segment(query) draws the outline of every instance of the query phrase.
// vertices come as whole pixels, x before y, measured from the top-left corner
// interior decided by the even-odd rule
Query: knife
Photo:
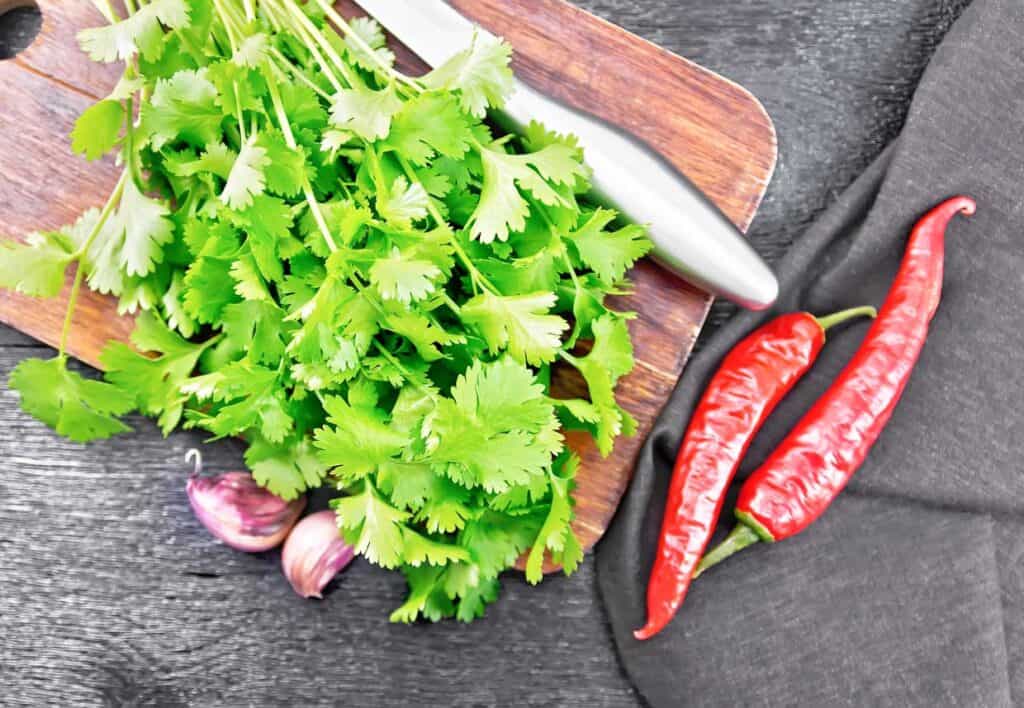
[[[501,127],[515,132],[534,119],[559,132],[576,134],[593,173],[594,196],[637,223],[646,224],[655,247],[652,255],[659,263],[698,286],[750,309],[763,309],[774,303],[778,294],[778,282],[772,271],[751,247],[739,230],[686,176],[646,144],[594,116],[574,110],[516,80],[515,89],[502,112],[494,115]],[[358,4],[428,64],[436,67],[473,43],[475,37],[487,39],[491,36],[442,0],[355,0]]]

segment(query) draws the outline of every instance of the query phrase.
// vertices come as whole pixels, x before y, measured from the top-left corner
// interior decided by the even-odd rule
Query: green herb
[[[10,378],[26,410],[74,440],[93,440],[128,430],[117,418],[133,408],[157,418],[165,435],[180,424],[250,441],[246,459],[257,482],[287,500],[327,483],[341,493],[332,503],[342,533],[370,562],[405,573],[411,592],[392,620],[476,618],[498,594],[498,576],[526,552],[528,581],[539,582],[546,553],[572,573],[583,553],[572,531],[572,484],[579,462],[564,446],[562,428],[590,430],[604,455],[634,424],[615,399],[615,384],[634,367],[626,314],[606,307],[606,296],[627,290],[626,271],[651,248],[640,227],[618,224],[615,212],[587,205],[588,172],[574,139],[531,125],[522,135],[496,136],[486,117],[513,88],[507,44],[482,38],[424,78],[399,74],[379,26],[368,18],[346,23],[325,0],[155,0],[129,3],[125,19],[97,0],[110,25],[80,33],[81,46],[97,61],[125,61],[125,75],[111,95],[83,113],[72,135],[72,149],[92,160],[114,149],[126,168],[107,204],[60,232],[35,234],[23,245],[1,245],[0,286],[47,298],[58,293],[71,266],[75,273],[64,336],[56,359],[23,361]],[[131,344],[111,343],[101,355],[107,382],[90,381],[66,369],[66,342],[74,306],[82,284],[118,298],[121,312],[141,312]],[[554,366],[576,368],[590,391],[581,399],[555,400],[547,385]]]

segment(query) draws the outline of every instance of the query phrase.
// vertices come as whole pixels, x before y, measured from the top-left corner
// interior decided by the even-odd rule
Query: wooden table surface
[[[135,434],[87,447],[69,445],[18,410],[16,396],[0,383],[0,701],[5,705],[329,705],[637,705],[638,699],[618,667],[588,560],[573,578],[552,577],[534,589],[513,575],[505,580],[502,600],[474,625],[389,626],[385,617],[402,593],[401,579],[361,562],[352,565],[324,603],[298,601],[282,579],[276,554],[249,556],[219,546],[192,520],[183,491],[185,450],[199,442],[194,434],[177,433],[164,440],[151,422],[134,418]],[[750,234],[755,246],[770,259],[775,259],[899,131],[914,85],[937,40],[969,0],[835,0],[687,0],[578,0],[579,5],[740,82],[763,100],[778,129],[781,155],[775,179]],[[0,380],[24,357],[45,355],[45,350],[18,333],[0,327]],[[207,448],[207,467],[213,471],[240,467],[241,447],[226,441]],[[0,53],[31,27],[32,21],[0,20]],[[728,315],[729,307],[716,307],[718,320]]]

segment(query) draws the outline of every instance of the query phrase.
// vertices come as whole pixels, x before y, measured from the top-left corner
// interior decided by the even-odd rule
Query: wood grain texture
[[[486,28],[505,36],[516,49],[515,69],[526,81],[566,102],[640,135],[691,177],[741,228],[748,226],[767,186],[776,158],[774,128],[760,104],[742,88],[560,0],[457,0],[454,4]],[[5,119],[26,128],[0,135],[0,172],[10,178],[0,184],[0,209],[13,214],[5,228],[12,237],[22,237],[34,228],[50,229],[69,222],[88,207],[101,205],[117,176],[110,160],[92,166],[68,153],[66,134],[91,97],[104,96],[116,80],[116,67],[99,67],[85,60],[73,39],[77,30],[102,20],[90,3],[42,1],[43,30],[36,42],[13,62],[0,64],[0,78],[11,98],[2,110]],[[633,271],[636,293],[617,298],[616,306],[639,313],[631,325],[638,365],[619,385],[621,403],[638,421],[637,436],[619,440],[611,457],[603,460],[589,436],[571,436],[571,443],[583,460],[578,479],[575,529],[588,551],[606,530],[629,480],[636,453],[675,384],[707,312],[711,298],[647,261]],[[116,315],[112,300],[88,291],[80,298],[68,349],[73,355],[95,367],[104,344],[111,339],[125,340],[133,325],[130,318]],[[59,339],[65,299],[40,301],[5,292],[0,297],[0,320],[53,346]],[[424,66],[406,51],[399,54],[404,71],[421,71]],[[357,6],[347,1],[339,4],[346,15],[361,14]]]
[[[84,447],[70,445],[18,410],[15,396],[0,383],[0,703],[12,706],[335,706],[569,706],[620,707],[644,705],[618,667],[589,561],[572,578],[550,577],[533,589],[514,576],[505,577],[502,599],[477,626],[387,627],[382,617],[402,600],[397,579],[358,561],[331,587],[324,603],[295,601],[279,573],[275,554],[249,557],[211,542],[185,508],[180,455],[200,437],[178,432],[165,442],[153,424],[136,418],[134,434]],[[763,100],[779,130],[781,162],[751,230],[751,241],[762,254],[775,259],[899,130],[917,78],[935,45],[966,0],[848,0],[824,3],[814,0],[577,0],[577,4],[739,81]],[[28,339],[0,325],[0,380],[22,357],[47,355],[43,348],[26,348]],[[207,446],[210,470],[237,469],[242,451],[232,442]],[[1008,633],[1015,692],[1024,695],[1024,640]],[[680,695],[679,705],[717,705],[713,694]],[[4,120],[5,86],[0,85],[0,133],[19,130]],[[1006,556],[1001,566],[1013,568],[1020,558]]]

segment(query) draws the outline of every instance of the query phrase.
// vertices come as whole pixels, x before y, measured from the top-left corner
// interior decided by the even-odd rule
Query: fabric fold
[[[716,333],[690,364],[639,456],[633,481],[610,531],[597,550],[599,585],[624,667],[653,705],[725,704],[815,705],[857,697],[852,704],[920,704],[959,701],[967,705],[1005,705],[1009,698],[995,553],[987,512],[1024,517],[1024,418],[1017,410],[1024,388],[1017,366],[1024,343],[1024,203],[1019,194],[1024,181],[1024,44],[1024,6],[1010,0],[976,0],[947,35],[921,81],[902,135],[799,240],[778,268],[784,294],[772,313],[740,313]],[[724,354],[753,328],[782,311],[807,310],[817,314],[883,301],[915,220],[935,203],[960,192],[977,198],[978,214],[954,221],[948,235],[944,297],[918,367],[892,421],[850,486],[852,494],[798,539],[745,552],[696,583],[679,617],[659,638],[640,644],[630,634],[643,620],[645,587],[657,540],[672,462],[691,410]],[[755,442],[738,476],[743,478],[771,451],[852,356],[868,327],[863,321],[833,333],[815,369],[779,407]],[[763,651],[772,686],[789,686],[801,701],[774,694],[761,698],[737,654],[754,661]],[[819,644],[815,632],[791,631],[791,627],[824,628],[845,650],[839,653]],[[829,603],[800,585],[812,580],[830,587]],[[793,655],[817,666],[816,687]],[[889,580],[922,591],[908,601]],[[949,530],[935,537],[918,523]],[[827,539],[829,524],[847,531]],[[787,599],[782,605],[767,603],[771,596]],[[749,637],[774,637],[770,644]]]

